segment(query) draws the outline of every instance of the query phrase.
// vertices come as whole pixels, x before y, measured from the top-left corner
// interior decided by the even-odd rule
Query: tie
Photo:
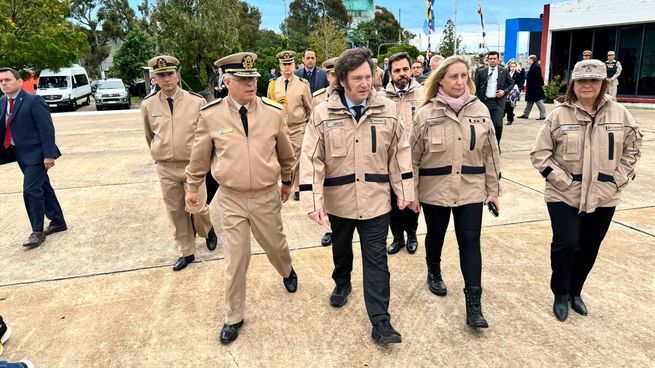
[[[288,87],[289,81],[288,79],[285,79],[285,92],[286,92]]]
[[[398,97],[402,97],[401,98],[404,96],[405,92],[404,90],[401,90],[397,92]]]
[[[173,98],[169,97],[167,97],[167,101],[171,112],[172,115],[173,113]]]
[[[311,81],[312,73],[312,71],[307,71],[306,74],[307,79]]]
[[[12,137],[10,127],[10,125],[13,113],[14,105],[14,98],[9,98],[9,114],[7,118],[6,124],[6,128],[4,140],[4,148],[7,149],[11,144]]]
[[[493,75],[495,68],[490,68],[490,70],[488,76],[489,77],[491,77]]]
[[[248,110],[244,107],[246,106],[242,106],[239,111],[241,119],[246,137],[248,137],[248,121],[247,114]]]
[[[359,105],[356,105],[352,107],[355,111],[355,118],[358,123],[362,115],[363,106]]]

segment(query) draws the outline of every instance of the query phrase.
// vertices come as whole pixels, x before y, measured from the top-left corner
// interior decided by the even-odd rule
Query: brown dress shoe
[[[53,225],[51,222],[48,227],[45,230],[45,235],[51,235],[51,234],[67,230],[67,226],[65,223],[61,225]]]
[[[46,237],[46,236],[45,232],[33,232],[28,238],[26,242],[22,246],[29,247],[36,247],[43,243]]]

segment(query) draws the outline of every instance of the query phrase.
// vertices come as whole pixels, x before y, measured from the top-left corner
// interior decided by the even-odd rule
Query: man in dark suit
[[[55,165],[55,159],[61,155],[59,150],[55,144],[55,131],[47,105],[41,97],[21,90],[22,81],[20,76],[16,70],[9,68],[0,68],[0,87],[7,97],[0,99],[0,135],[3,139],[2,149],[5,155],[14,155],[24,176],[23,195],[26,208],[32,227],[32,233],[23,245],[27,247],[36,247],[44,241],[47,235],[67,229],[62,210],[49,180],[47,171]],[[44,215],[48,217],[51,221],[48,227],[44,230]]]
[[[539,111],[539,116],[538,120],[545,120],[546,116],[546,109],[543,100],[545,96],[543,88],[544,82],[540,65],[536,55],[530,55],[528,59],[529,69],[527,73],[526,84],[526,92],[525,96],[526,106],[522,115],[517,118],[528,119],[534,103],[536,103]]]
[[[490,51],[487,55],[489,66],[480,68],[476,70],[474,78],[476,89],[476,95],[487,107],[494,125],[497,140],[499,144],[501,139],[503,126],[502,124],[507,96],[514,86],[514,82],[510,76],[507,69],[499,65],[499,54],[495,51]]]
[[[312,94],[316,91],[329,86],[329,82],[327,80],[327,75],[326,71],[316,66],[316,60],[315,51],[308,49],[304,51],[302,59],[303,65],[304,66],[295,71],[295,75],[309,81],[310,85],[310,89]]]

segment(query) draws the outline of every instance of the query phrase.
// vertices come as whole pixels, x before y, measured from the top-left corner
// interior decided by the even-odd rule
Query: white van
[[[46,69],[42,71],[39,76],[37,89],[36,93],[44,98],[50,108],[65,107],[75,111],[78,105],[82,104],[86,105],[90,104],[91,88],[86,70],[77,64],[73,64],[70,68],[62,68],[57,71]]]

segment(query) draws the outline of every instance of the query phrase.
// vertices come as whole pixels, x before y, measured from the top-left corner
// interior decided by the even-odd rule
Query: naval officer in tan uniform
[[[190,216],[191,209],[185,206],[185,196],[184,185],[186,181],[185,168],[188,163],[201,107],[207,103],[200,95],[179,88],[178,59],[171,56],[164,55],[152,58],[147,64],[154,70],[156,82],[162,89],[147,96],[140,105],[146,139],[159,176],[163,198],[180,257],[173,267],[175,271],[182,270],[195,259],[195,232],[205,239],[209,250],[216,249],[217,238],[212,225],[208,206],[204,203],[207,195],[204,181],[198,185],[204,206],[194,210],[195,214]]]
[[[312,96],[309,81],[299,77],[294,74],[295,68],[295,51],[283,51],[277,54],[280,64],[281,76],[274,79],[269,82],[268,91],[268,98],[274,100],[283,105],[284,113],[289,130],[290,137],[293,145],[295,161],[292,179],[292,189],[294,192],[294,200],[299,200],[298,186],[299,178],[299,168],[298,161],[300,154],[305,126],[311,113],[312,106]]]
[[[258,72],[254,65],[256,53],[243,52],[227,56],[215,62],[215,66],[222,69],[228,94],[226,98],[216,100],[202,108],[189,164],[186,169],[187,177],[187,205],[196,206],[204,202],[198,196],[206,172],[211,168],[212,174],[221,185],[217,200],[221,212],[220,223],[225,235],[225,287],[226,319],[220,334],[220,343],[230,343],[238,337],[238,331],[244,322],[246,291],[246,274],[251,254],[250,231],[266,253],[269,260],[282,277],[286,290],[292,294],[297,288],[297,277],[292,265],[291,258],[283,228],[281,213],[282,203],[287,201],[290,194],[291,177],[295,159],[287,125],[284,120],[282,106],[273,101],[256,96]],[[277,185],[281,179],[282,186]]]

